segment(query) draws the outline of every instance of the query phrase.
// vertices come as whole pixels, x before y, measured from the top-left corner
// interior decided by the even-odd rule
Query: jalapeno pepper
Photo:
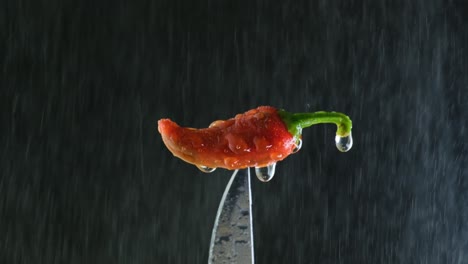
[[[198,129],[183,127],[168,119],[162,119],[158,121],[158,129],[167,148],[177,157],[200,168],[223,168],[231,170],[252,167],[264,167],[282,160],[300,148],[302,129],[315,124],[324,123],[333,123],[337,125],[336,142],[338,149],[342,151],[348,151],[352,144],[351,131],[352,123],[348,116],[337,112],[291,113],[268,106],[262,106],[237,115],[232,119],[214,121],[208,128]]]

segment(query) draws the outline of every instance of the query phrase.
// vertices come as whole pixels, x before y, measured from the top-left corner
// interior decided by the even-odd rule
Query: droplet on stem
[[[200,165],[197,165],[197,168],[201,171],[205,173],[210,173],[216,170],[216,168],[212,168]]]
[[[349,135],[342,137],[343,136],[336,135],[335,140],[336,146],[338,150],[342,152],[346,152],[350,150],[352,148],[353,142],[352,136],[351,133]]]
[[[292,153],[296,153],[301,149],[302,145],[302,140],[300,138],[296,141],[295,146],[295,147],[292,151]]]
[[[263,182],[267,182],[271,180],[273,177],[275,173],[276,162],[265,167],[255,167],[255,172],[258,179]]]

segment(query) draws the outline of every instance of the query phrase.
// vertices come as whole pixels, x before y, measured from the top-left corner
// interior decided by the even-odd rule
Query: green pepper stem
[[[283,110],[279,110],[278,113],[287,126],[289,132],[295,137],[299,138],[302,132],[302,129],[316,124],[327,123],[332,123],[337,125],[337,130],[336,135],[343,137],[347,136],[351,133],[352,123],[351,119],[346,115],[342,113],[336,112],[330,112],[320,111],[312,113],[290,113]]]

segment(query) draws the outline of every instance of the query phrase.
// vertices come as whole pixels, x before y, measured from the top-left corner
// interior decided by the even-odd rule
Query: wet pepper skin
[[[191,164],[213,168],[223,168],[231,170],[252,167],[264,167],[284,159],[293,152],[296,146],[296,140],[288,130],[286,125],[280,117],[276,108],[268,106],[261,106],[227,120],[219,120],[212,123],[208,128],[198,129],[181,127],[169,119],[162,119],[158,121],[158,129],[167,148],[177,157]]]

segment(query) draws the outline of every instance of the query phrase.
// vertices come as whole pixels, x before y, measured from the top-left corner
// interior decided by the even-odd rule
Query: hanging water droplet
[[[197,168],[201,171],[205,173],[210,173],[216,170],[216,168],[212,168],[200,165],[197,165]]]
[[[300,138],[296,141],[295,146],[295,147],[292,151],[292,153],[296,153],[301,149],[302,145],[302,140]]]
[[[338,150],[342,152],[346,152],[350,150],[353,144],[353,141],[351,133],[347,136],[344,136],[344,137],[337,135],[336,134],[335,140],[336,146]]]
[[[265,167],[255,167],[255,172],[258,179],[263,182],[267,182],[271,180],[273,177],[275,173],[276,162]]]

